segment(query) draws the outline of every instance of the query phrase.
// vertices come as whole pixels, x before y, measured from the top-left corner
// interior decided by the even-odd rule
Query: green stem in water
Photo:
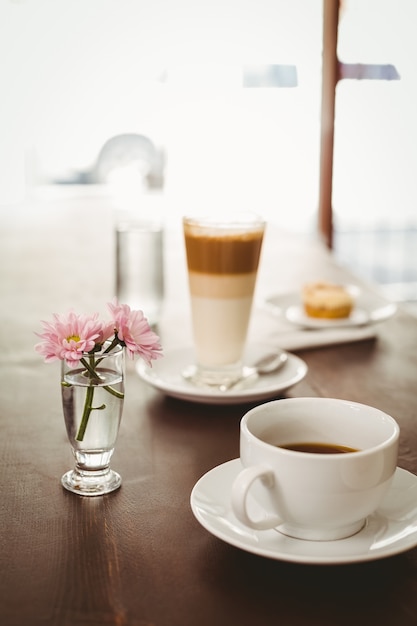
[[[94,393],[94,387],[89,385],[86,389],[86,396],[85,400],[83,413],[80,425],[76,436],[76,440],[81,441],[83,440],[91,411],[92,411],[92,404]]]
[[[104,389],[117,398],[122,399],[124,398],[124,393],[117,390],[110,386],[104,386]]]
[[[101,410],[105,409],[106,404],[103,404],[99,407],[94,407],[92,406],[94,395],[94,385],[92,384],[86,388],[86,394],[83,413],[78,431],[76,437],[76,441],[83,441],[90,415],[92,410]],[[95,369],[102,359],[99,359],[96,363],[95,360],[94,355],[91,355],[87,361],[85,358],[80,359],[83,365],[84,365],[88,373],[90,380],[100,381],[100,378]],[[104,386],[104,389],[119,399],[124,399],[124,393],[118,391],[110,386]],[[117,344],[113,342],[106,351],[107,353]]]

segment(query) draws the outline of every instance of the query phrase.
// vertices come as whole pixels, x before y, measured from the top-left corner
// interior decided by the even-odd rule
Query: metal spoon
[[[239,379],[220,385],[220,391],[227,391],[239,385],[248,379],[257,376],[275,372],[283,366],[288,361],[288,353],[283,350],[277,350],[279,351],[263,356],[250,367],[244,367],[242,375]]]

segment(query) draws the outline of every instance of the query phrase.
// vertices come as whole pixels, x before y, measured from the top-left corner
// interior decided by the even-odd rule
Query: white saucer
[[[246,383],[243,388],[234,388],[224,392],[213,389],[196,387],[190,382],[184,379],[181,373],[185,367],[193,363],[194,355],[192,348],[185,348],[168,351],[164,353],[164,357],[154,362],[151,368],[142,361],[137,361],[136,368],[139,376],[148,383],[165,394],[179,399],[208,404],[234,404],[254,402],[274,397],[302,380],[307,372],[307,365],[303,360],[292,354],[288,354],[288,359],[284,366],[274,373],[260,376]]]
[[[397,468],[391,488],[378,510],[368,518],[365,527],[356,535],[342,540],[326,542],[305,541],[288,537],[275,530],[259,531],[251,530],[239,522],[231,511],[230,500],[231,485],[241,468],[240,459],[235,459],[216,467],[207,473],[197,482],[192,491],[190,500],[193,513],[202,526],[212,534],[229,544],[251,553],[278,560],[311,564],[340,564],[370,561],[395,555],[417,546],[417,477],[403,469]]]
[[[366,324],[370,324],[383,321],[393,316],[397,309],[397,305],[393,303],[376,293],[359,289],[356,285],[347,285],[346,287],[354,294],[356,302],[356,307],[349,318],[337,320],[326,320],[311,318],[304,314],[301,304],[301,292],[293,292],[271,296],[265,300],[265,304],[268,310],[276,315],[285,317],[289,321],[294,324],[306,328],[332,328],[348,326],[358,326]]]

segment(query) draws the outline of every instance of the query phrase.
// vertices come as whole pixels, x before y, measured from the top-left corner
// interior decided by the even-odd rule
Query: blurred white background
[[[53,185],[61,194],[74,194],[78,184],[88,182],[103,144],[112,137],[129,132],[150,137],[163,161],[163,182],[154,192],[162,195],[171,216],[213,204],[254,209],[287,229],[314,233],[318,201],[322,36],[322,0],[71,0],[0,0],[0,173],[0,205],[20,202]],[[417,45],[413,30],[417,16],[416,0],[344,0],[341,5],[338,58],[345,63],[393,64],[401,80],[342,80],[337,87],[334,177],[335,251],[349,264],[359,259],[359,240],[349,237],[352,232],[415,232],[417,228],[417,124],[415,118]],[[417,282],[417,266],[403,270],[404,237],[390,260],[391,267],[402,264],[394,274],[383,268],[374,273],[380,255],[372,242],[372,259],[365,259],[370,240],[365,243],[360,270],[385,283]],[[118,180],[123,182],[124,196],[149,191],[128,178],[133,172],[126,169]],[[265,74],[275,67],[288,68],[280,77]]]
[[[15,174],[5,183],[18,181],[23,153],[26,161],[26,176],[31,185],[74,178],[78,173],[92,167],[104,142],[112,136],[127,132],[143,133],[163,149],[166,159],[164,194],[183,211],[187,204],[199,201],[247,204],[259,211],[277,215],[285,226],[314,213],[317,204],[321,51],[321,2],[317,0],[246,0],[202,0],[35,0],[1,0],[0,33],[1,83],[6,86],[7,102],[2,114],[2,134],[8,135],[6,161],[15,162]],[[298,84],[297,88],[243,88],[243,67],[258,64],[296,64]]]

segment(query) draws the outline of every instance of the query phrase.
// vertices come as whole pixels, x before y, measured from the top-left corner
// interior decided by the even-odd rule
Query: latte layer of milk
[[[189,273],[194,339],[199,364],[208,367],[223,367],[240,361],[247,333],[250,318],[254,288],[256,279],[256,272],[250,274],[218,276]]]

